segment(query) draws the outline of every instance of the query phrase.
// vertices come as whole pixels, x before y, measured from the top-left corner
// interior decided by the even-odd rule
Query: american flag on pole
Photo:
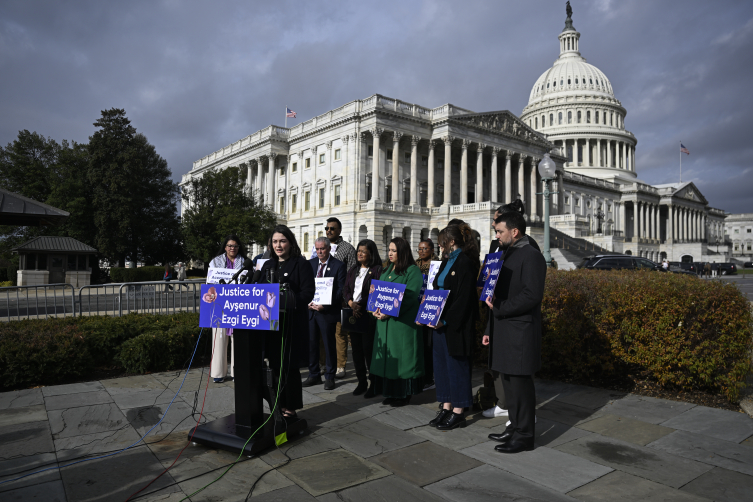
[[[286,118],[296,118],[296,112],[286,107]]]
[[[689,150],[681,143],[681,153],[684,153],[688,155],[690,154]]]

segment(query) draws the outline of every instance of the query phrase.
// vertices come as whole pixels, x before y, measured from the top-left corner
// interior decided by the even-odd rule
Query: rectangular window
[[[305,194],[304,210],[306,211],[310,210],[310,191],[306,191]]]
[[[317,237],[323,237],[323,231],[318,231]]]
[[[24,269],[27,270],[35,270],[37,266],[36,263],[36,254],[34,253],[28,253],[25,258],[25,265]]]
[[[368,155],[369,157],[373,157],[373,145],[368,145]]]
[[[341,149],[336,149],[334,153],[334,160],[337,161],[341,160]]]
[[[308,169],[311,167],[311,160],[310,158],[306,158],[305,161],[305,168]]]
[[[739,234],[739,229],[735,228],[737,229],[734,229],[734,233],[737,234]]]
[[[319,155],[319,164],[324,164],[325,162],[325,154],[323,153]]]
[[[580,204],[580,199],[576,198],[575,201],[575,206],[578,206],[579,208]]]
[[[325,195],[325,190],[324,188],[320,188],[319,191],[319,208],[323,208],[324,207]]]
[[[565,204],[569,204],[570,200],[569,196],[565,196],[564,201]]]
[[[340,186],[338,185],[334,187],[334,205],[339,207],[340,203]]]
[[[285,201],[284,197],[280,197],[279,200],[279,213],[283,213],[285,212],[285,208],[284,201]]]
[[[292,165],[292,172],[297,172],[297,162],[293,162]]]
[[[304,253],[308,253],[309,247],[309,233],[307,232],[305,232],[303,238],[303,245]]]
[[[428,165],[428,157],[426,156],[422,156],[422,165],[425,167],[429,166]]]
[[[279,170],[281,178],[285,176],[285,166],[281,166]]]
[[[393,149],[387,149],[387,154],[386,152],[387,158],[387,160],[390,161],[392,160],[393,153]]]
[[[294,214],[297,210],[297,194],[293,194],[291,197],[291,210]]]
[[[748,233],[752,233],[752,229],[749,228],[745,231]]]
[[[67,258],[67,270],[69,270],[73,271],[77,270],[77,256],[75,255],[68,255]]]
[[[36,269],[39,270],[47,270],[47,255],[42,253],[42,254],[37,255],[37,260]]]
[[[409,165],[411,161],[411,153],[409,152],[404,152],[404,162]]]

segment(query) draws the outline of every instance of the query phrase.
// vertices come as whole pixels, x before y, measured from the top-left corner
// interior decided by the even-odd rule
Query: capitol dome
[[[620,183],[633,183],[637,177],[634,164],[636,137],[624,128],[626,110],[615,96],[612,84],[603,72],[586,61],[579,51],[580,33],[573,27],[572,20],[568,15],[564,29],[559,35],[560,55],[551,68],[542,73],[531,89],[528,103],[520,116],[530,127],[543,134],[558,147],[568,160],[564,168],[569,171]]]

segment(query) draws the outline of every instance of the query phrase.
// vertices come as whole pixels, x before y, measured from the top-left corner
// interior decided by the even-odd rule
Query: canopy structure
[[[32,226],[56,225],[64,221],[71,214],[65,211],[9,191],[4,189],[0,188],[0,224],[7,225]]]

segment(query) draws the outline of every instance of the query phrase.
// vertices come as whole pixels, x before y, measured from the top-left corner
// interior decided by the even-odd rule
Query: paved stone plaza
[[[305,409],[298,413],[309,422],[309,432],[280,448],[294,460],[283,466],[287,459],[277,450],[239,462],[224,478],[190,499],[194,501],[242,501],[255,480],[276,465],[280,468],[265,475],[255,488],[253,499],[260,501],[536,501],[657,501],[749,501],[753,490],[753,421],[746,414],[550,381],[536,382],[538,403],[537,449],[516,455],[497,454],[486,435],[504,430],[505,418],[485,419],[478,413],[470,417],[468,428],[443,433],[424,425],[435,415],[434,390],[414,398],[410,406],[396,409],[381,405],[381,400],[352,396],[355,380],[349,377],[332,392],[318,386],[304,392]],[[184,376],[172,372],[4,393],[0,395],[0,482],[50,466],[64,465],[76,457],[114,451],[130,445],[158,422]],[[195,389],[204,387],[200,369],[191,371],[164,421],[140,445],[113,457],[85,462],[0,485],[1,501],[123,501],[171,464],[186,443]],[[190,444],[174,467],[135,500],[177,501],[216,478],[238,455]],[[212,420],[233,410],[234,390],[232,383],[210,384],[204,414]],[[482,375],[477,370],[473,383],[480,386]]]

